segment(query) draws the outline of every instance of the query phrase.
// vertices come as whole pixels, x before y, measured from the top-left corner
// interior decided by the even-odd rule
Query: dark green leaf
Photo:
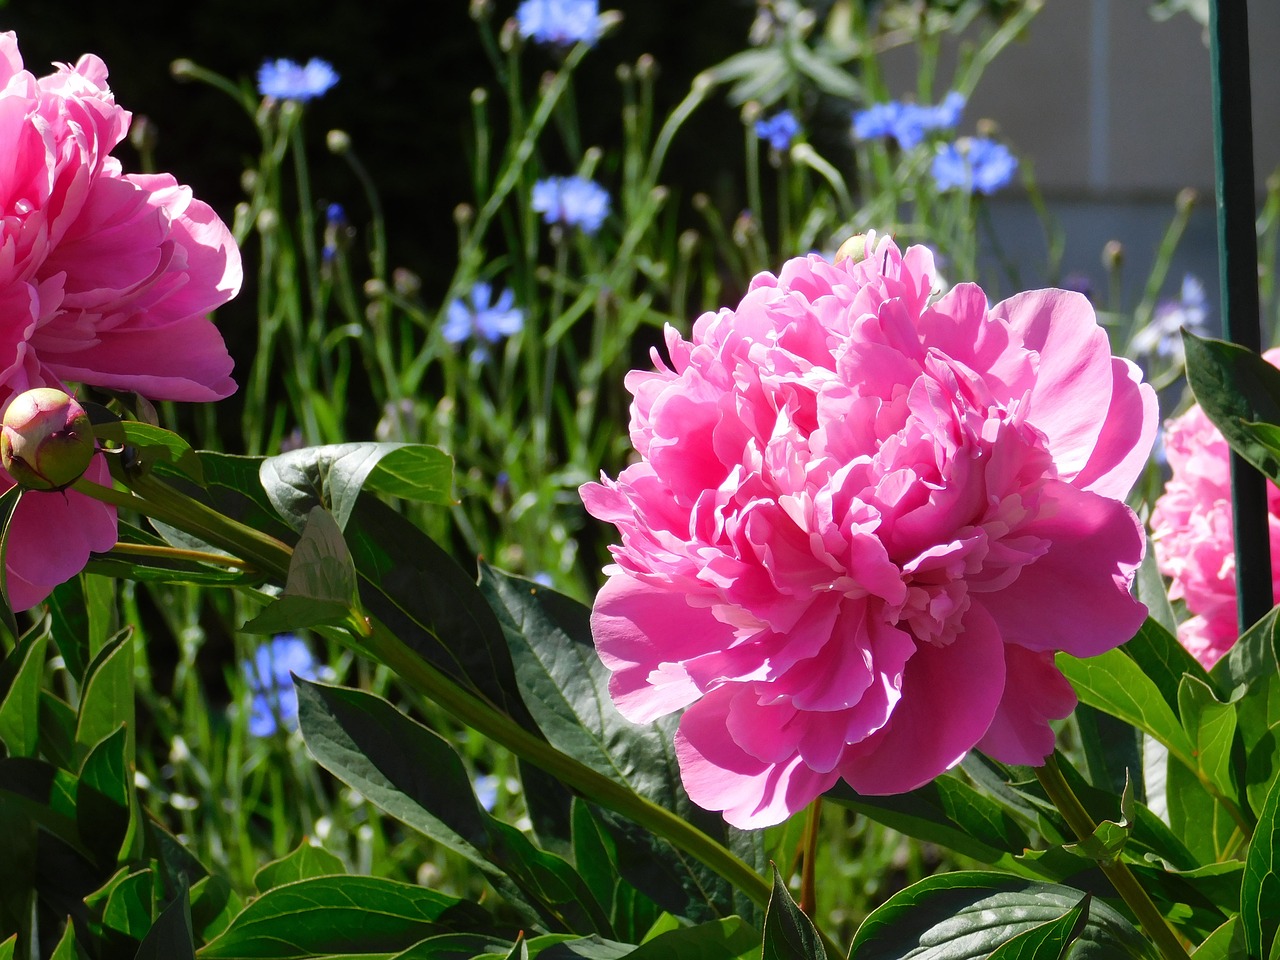
[[[108,870],[114,868],[130,825],[132,788],[131,775],[126,753],[129,748],[127,731],[122,725],[89,752],[82,767],[76,790],[76,817],[79,834],[99,865]]]
[[[409,453],[402,453],[409,445],[394,443],[346,443],[295,450],[267,459],[262,463],[260,475],[262,486],[278,513],[294,528],[300,530],[307,515],[314,506],[323,506],[332,513],[340,528],[344,528],[361,491],[382,459],[395,453],[393,461],[374,481],[378,489],[441,503],[451,503],[452,463],[446,454],[428,447],[413,447]]]
[[[327,510],[316,506],[308,515],[306,524],[292,554],[283,595],[240,628],[250,633],[273,634],[321,625],[340,626],[350,618],[357,607],[357,577],[352,559],[337,523]]]
[[[857,794],[842,780],[827,792],[826,797],[860,812],[879,823],[912,837],[941,845],[983,862],[994,863],[1007,854],[1019,854],[1030,844],[1028,835],[1002,804],[975,789],[953,774],[945,774],[922,787],[904,794],[885,796],[865,796]]]
[[[456,911],[467,906],[461,901],[419,886],[373,877],[350,875],[307,879],[273,888],[251,902],[232,922],[225,932],[201,949],[201,960],[299,960],[355,954],[401,952],[433,934],[447,932]]]
[[[1062,960],[1070,946],[1082,932],[1088,919],[1090,897],[1087,893],[1074,908],[1059,918],[1014,936],[990,954],[988,960]]]
[[[95,424],[94,432],[98,439],[120,446],[128,445],[136,450],[139,467],[144,470],[149,470],[157,463],[170,464],[198,483],[203,481],[200,458],[188,443],[180,436],[157,426],[134,420],[114,420]]]
[[[480,934],[451,933],[433,936],[426,939],[402,952],[392,956],[387,960],[470,960],[479,956],[505,955],[511,947],[511,942]]]
[[[552,925],[570,921],[574,930],[608,928],[608,920],[581,879],[564,860],[538,849],[518,830],[489,816],[478,804],[464,764],[447,741],[399,713],[383,699],[358,691],[300,681],[299,686],[300,726],[309,749],[321,764],[389,815],[450,848],[473,863],[511,904],[525,913],[527,921]]]
[[[537,729],[519,694],[503,630],[472,577],[465,573],[455,560],[397,512],[372,496],[359,499],[345,532],[361,580],[359,593],[367,611],[420,657],[493,702],[529,730]]]
[[[191,911],[187,892],[184,888],[163,910],[143,940],[134,960],[195,960],[196,955],[193,937]]]
[[[1248,754],[1246,765],[1246,794],[1251,810],[1258,816],[1265,805],[1266,797],[1280,776],[1280,724],[1273,724]]]
[[[346,873],[343,863],[337,856],[322,848],[304,841],[299,847],[284,857],[270,862],[258,870],[254,877],[254,887],[260,893],[277,886],[299,880]]]
[[[959,871],[935,875],[904,889],[874,911],[859,928],[850,951],[850,960],[900,960],[909,956],[917,960],[976,960],[989,954],[1010,939],[1065,916],[1081,902],[1082,891],[1054,884],[1037,883],[998,873]],[[1122,915],[1098,900],[1090,904],[1089,917],[1073,947],[1071,960],[1155,960],[1158,956],[1153,946]]]
[[[207,876],[196,882],[191,888],[190,895],[192,928],[195,939],[202,944],[224,932],[232,920],[243,908],[243,902],[227,880],[220,876]]]
[[[32,631],[22,638],[14,649],[0,665],[0,739],[11,756],[35,757],[39,738],[39,705],[48,636],[46,631]]]
[[[760,935],[739,917],[732,917],[689,926],[678,926],[671,930],[653,937],[627,955],[629,960],[746,960],[760,956]]]
[[[126,629],[119,632],[95,658],[88,668],[79,706],[75,738],[77,749],[83,756],[123,725],[127,734],[127,762],[132,764],[134,756],[134,691],[132,630]]]
[[[775,866],[773,873],[773,887],[765,918],[762,960],[827,960],[827,955],[820,936],[810,919],[802,912],[791,896]]]
[[[1232,449],[1274,481],[1280,482],[1280,455],[1272,451],[1244,426],[1246,422],[1280,423],[1280,372],[1255,352],[1230,342],[1199,337],[1183,329],[1188,381],[1202,409],[1227,440]]]
[[[1246,857],[1241,889],[1240,915],[1246,949],[1250,957],[1270,957],[1280,924],[1280,782],[1268,794]]]
[[[152,909],[155,892],[155,877],[151,868],[133,870],[123,866],[102,889],[84,900],[89,908],[100,912],[101,922],[95,926],[94,935],[117,941],[122,938],[132,943],[135,950],[152,926]]]

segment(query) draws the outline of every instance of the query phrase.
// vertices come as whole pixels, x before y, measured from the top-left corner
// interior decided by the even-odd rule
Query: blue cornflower
[[[249,733],[261,737],[270,736],[282,727],[290,731],[297,729],[298,715],[298,700],[291,674],[311,681],[317,677],[315,660],[305,642],[293,634],[280,634],[260,646],[254,654],[253,662],[241,665],[253,696],[248,724]]]
[[[966,101],[963,95],[953,90],[938,104],[930,106],[892,101],[872,105],[865,110],[853,113],[854,136],[862,140],[893,137],[904,150],[909,150],[920,144],[928,133],[932,131],[952,128],[958,123]]]
[[[933,158],[931,171],[938,190],[943,191],[954,189],[989,195],[1011,183],[1019,162],[1003,144],[984,138],[963,138],[958,142],[942,145]]]
[[[339,78],[331,64],[324,60],[313,57],[304,66],[286,58],[265,61],[259,69],[257,76],[258,91],[260,95],[277,99],[287,99],[303,102],[316,98],[324,94],[338,82]]]
[[[524,319],[522,311],[514,306],[514,296],[510,290],[503,290],[496,302],[492,300],[492,286],[486,282],[480,281],[475,283],[467,297],[453,300],[447,307],[445,324],[442,329],[442,335],[447,342],[455,344],[460,343],[474,336],[490,343],[495,343],[503,337],[513,335],[522,329]]]
[[[755,130],[757,137],[768,142],[773,150],[780,151],[786,150],[800,130],[800,125],[798,121],[790,110],[784,110],[771,117],[759,120],[755,124]]]
[[[348,229],[349,225],[344,208],[339,203],[330,203],[326,209],[326,222],[324,232],[324,243],[322,251],[322,258],[325,263],[330,263],[335,257]]]
[[[1136,356],[1156,356],[1181,362],[1184,357],[1180,329],[1184,327],[1194,333],[1203,334],[1207,325],[1209,309],[1204,286],[1196,276],[1187,272],[1183,279],[1178,300],[1163,300],[1157,305],[1150,323],[1135,333],[1130,344],[1130,352]]]
[[[516,12],[516,20],[519,34],[525,38],[531,38],[537,42],[559,46],[568,46],[578,42],[594,45],[600,36],[600,18],[598,0],[523,0]]]
[[[535,182],[532,192],[531,202],[534,210],[542,213],[545,223],[579,227],[590,236],[598,231],[610,209],[610,197],[606,190],[594,182],[578,176],[568,177],[553,177]]]

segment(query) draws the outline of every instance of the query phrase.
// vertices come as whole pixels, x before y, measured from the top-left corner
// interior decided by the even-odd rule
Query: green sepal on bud
[[[0,463],[19,485],[29,490],[56,491],[64,489],[76,481],[88,467],[96,448],[96,442],[89,416],[79,402],[59,389],[42,387],[25,391],[12,400],[0,424]]]

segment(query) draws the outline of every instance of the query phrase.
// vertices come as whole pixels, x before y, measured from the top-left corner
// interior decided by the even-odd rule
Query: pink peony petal
[[[43,492],[25,491],[15,509],[9,530],[6,557],[7,589],[12,610],[25,610],[45,599],[55,586],[73,577],[83,569],[91,552],[105,552],[115,545],[117,537],[115,508],[69,489],[64,492]],[[86,473],[87,478],[108,486],[111,480],[104,458],[97,456]],[[6,490],[13,482],[0,470]]]
[[[1004,694],[991,725],[977,745],[980,750],[1002,763],[1039,766],[1054,749],[1056,735],[1049,722],[1069,716],[1077,702],[1074,690],[1055,665],[1052,653],[1030,651],[1016,644],[1006,643],[1006,684]]]
[[[1005,688],[1005,647],[996,625],[980,606],[973,606],[964,619],[964,632],[948,645],[919,644],[904,670],[901,698],[885,728],[865,742],[850,748],[839,768],[843,778],[859,793],[874,795],[894,794],[913,790],[959,763],[990,726]]]

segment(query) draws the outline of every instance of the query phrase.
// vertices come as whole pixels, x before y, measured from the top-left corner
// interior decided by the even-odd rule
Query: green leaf
[[[1237,794],[1232,778],[1231,756],[1236,732],[1236,712],[1233,705],[1220,702],[1207,683],[1188,675],[1183,680],[1179,689],[1179,709],[1184,728],[1193,745],[1195,758],[1201,772],[1225,797],[1234,799]]]
[[[199,943],[204,943],[224,932],[232,920],[243,908],[243,902],[227,880],[220,876],[206,876],[190,887],[191,918],[193,933]]]
[[[1007,854],[1019,854],[1030,845],[1030,837],[1004,805],[965,782],[953,773],[948,773],[913,791],[892,796],[865,796],[856,794],[843,780],[827,792],[825,797],[864,814],[875,821],[914,838],[938,844],[983,862],[994,863]]]
[[[1280,638],[1280,608],[1273,608],[1264,617],[1242,634],[1235,644],[1221,657],[1209,674],[1220,692],[1233,697],[1242,691],[1251,690],[1259,681],[1268,682],[1278,673],[1277,642]]]
[[[1244,955],[1245,948],[1242,928],[1238,917],[1231,917],[1211,934],[1193,953],[1194,960],[1235,960]]]
[[[119,446],[130,446],[136,450],[138,466],[143,470],[150,470],[157,462],[171,465],[198,483],[204,481],[200,458],[189,444],[179,435],[154,425],[134,420],[121,419],[95,423],[94,432],[96,437]]]
[[[17,935],[15,934],[0,944],[0,960],[14,960],[17,939]]]
[[[1246,794],[1250,807],[1257,816],[1263,810],[1267,796],[1280,774],[1280,723],[1272,725],[1249,752],[1245,766]]]
[[[360,691],[299,681],[299,722],[306,744],[319,763],[388,814],[451,849],[478,867],[493,886],[530,922],[556,925],[560,916],[575,930],[608,930],[608,920],[581,878],[561,859],[536,848],[520,831],[490,816],[479,806],[463,763],[447,740],[404,716],[383,699]]]
[[[1081,701],[1117,717],[1150,734],[1186,762],[1192,762],[1192,745],[1173,710],[1163,697],[1161,691],[1136,662],[1118,649],[1114,649],[1087,659],[1078,659],[1064,653],[1057,655],[1057,664],[1074,688]]]
[[[492,956],[494,951],[501,951],[504,955],[511,946],[510,942],[482,934],[464,933],[449,933],[429,937],[404,951],[387,959],[390,960],[469,960],[481,956]]]
[[[1135,597],[1148,607],[1148,622],[1154,621],[1170,636],[1176,633],[1177,619],[1168,596],[1165,580],[1159,569],[1155,551],[1151,540],[1148,536],[1146,549],[1135,579]],[[1183,649],[1184,655],[1191,656]]]
[[[1208,417],[1221,432],[1232,449],[1274,481],[1280,482],[1280,456],[1257,438],[1244,424],[1251,422],[1280,423],[1280,372],[1255,352],[1230,342],[1199,337],[1183,329],[1183,337],[1188,381],[1198,402]]]
[[[114,868],[130,826],[132,785],[130,769],[126,755],[128,748],[128,731],[122,725],[89,752],[82,767],[76,790],[76,813],[77,827],[85,845],[92,851],[98,864],[106,869]]]
[[[1166,794],[1170,825],[1175,834],[1201,863],[1217,862],[1224,857],[1237,826],[1225,807],[1208,793],[1193,771],[1182,762],[1170,757],[1166,765]]]
[[[810,919],[803,913],[792,898],[775,866],[773,870],[773,887],[765,917],[762,960],[827,960],[827,955],[820,936]]]
[[[1174,710],[1179,710],[1179,688],[1184,676],[1189,675],[1207,685],[1211,684],[1210,676],[1201,665],[1177,639],[1174,633],[1149,616],[1134,637],[1119,648],[1127,656],[1134,661],[1159,691],[1166,703]]]
[[[263,460],[260,472],[262,486],[276,510],[295,529],[301,529],[306,516],[314,506],[322,506],[331,511],[340,528],[344,528],[361,491],[382,459],[395,454],[393,461],[374,481],[379,490],[445,504],[451,504],[452,460],[433,448],[417,446],[409,453],[402,453],[409,445],[394,443],[344,443],[296,450]]]
[[[331,875],[345,874],[346,870],[340,858],[323,848],[304,841],[299,847],[286,856],[264,865],[254,876],[254,887],[260,893],[281,885],[299,880]]]
[[[0,737],[10,756],[32,757],[36,755],[39,738],[39,706],[48,636],[47,631],[32,631],[22,638],[14,649],[0,665]]]
[[[990,954],[987,960],[1063,960],[1070,946],[1083,931],[1089,915],[1090,894],[1086,894],[1075,907],[1059,918],[1019,934],[1007,941]]]
[[[1280,926],[1280,782],[1269,791],[1246,857],[1241,889],[1240,915],[1246,949],[1250,957],[1269,957]]]
[[[155,892],[155,876],[151,868],[137,869],[122,867],[104,887],[84,899],[86,904],[92,911],[100,908],[101,922],[93,927],[94,936],[118,942],[121,936],[131,942],[135,950],[152,926],[152,909]]]
[[[537,729],[519,693],[503,629],[471,576],[464,572],[455,560],[405,518],[374,497],[361,497],[346,528],[346,536],[360,579],[360,595],[366,610],[417,655],[467,687],[483,695],[528,729]]]
[[[627,955],[628,960],[747,960],[760,956],[760,935],[739,917],[730,917],[690,926],[680,926],[652,938]]]
[[[452,494],[454,464],[451,456],[435,446],[408,444],[391,450],[383,455],[365,481],[365,489],[404,499],[450,506],[456,502]]]
[[[262,612],[243,625],[241,629],[250,633],[270,634],[323,625],[337,626],[345,623],[357,608],[357,579],[354,564],[340,529],[331,514],[321,507],[315,507],[310,512],[290,561],[285,587],[282,596],[268,605]]]
[[[221,935],[200,949],[201,960],[300,960],[356,954],[400,952],[433,934],[449,932],[456,913],[474,919],[465,902],[422,887],[382,878],[352,875],[306,879],[273,888],[248,904]]]
[[[1015,937],[1061,918],[1081,903],[1082,891],[1059,885],[1032,882],[1004,874],[981,872],[958,871],[934,875],[897,893],[868,917],[856,934],[849,955],[850,960],[897,960],[909,956],[925,960],[973,960],[987,955]],[[1158,960],[1154,947],[1118,912],[1097,900],[1090,903],[1088,918],[1072,948],[1072,960]]]
[[[127,732],[126,762],[132,764],[134,757],[134,690],[132,630],[128,628],[120,631],[95,658],[88,668],[85,682],[82,690],[75,737],[76,747],[82,756],[108,737],[123,725]]]
[[[77,946],[74,925],[68,920],[59,942],[50,956],[49,960],[78,960],[79,952]]]
[[[183,887],[178,894],[163,910],[143,940],[134,960],[195,960],[196,955],[193,933],[191,913],[187,890]]]

